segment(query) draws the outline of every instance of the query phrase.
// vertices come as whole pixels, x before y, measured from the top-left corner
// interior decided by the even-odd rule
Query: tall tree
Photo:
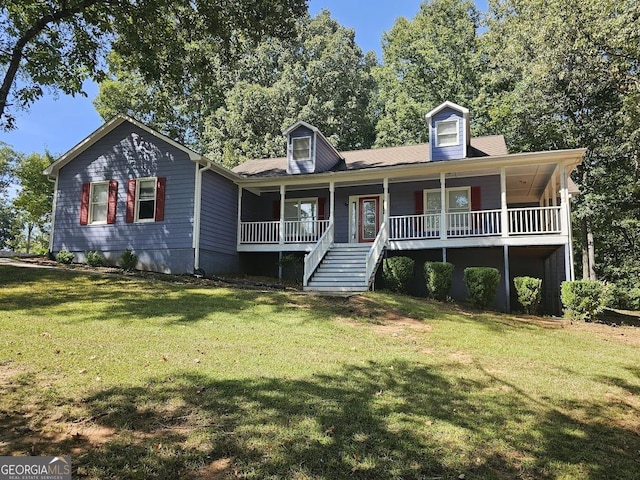
[[[22,219],[22,228],[26,231],[25,253],[31,253],[31,243],[33,234],[36,229],[43,234],[47,233],[52,209],[53,185],[41,172],[53,162],[53,158],[48,152],[43,155],[35,153],[22,157],[16,168],[16,176],[19,181],[20,189],[13,203],[14,208],[18,211],[18,217]]]
[[[193,51],[193,42],[197,39],[224,53],[238,37],[259,38],[265,35],[288,36],[295,21],[305,10],[306,0],[20,0],[8,0],[0,3],[0,61],[2,76],[0,87],[0,125],[6,129],[15,127],[14,109],[27,107],[42,95],[46,88],[70,94],[83,94],[82,84],[85,79],[100,80],[104,78],[104,56],[110,47],[127,57],[146,78],[152,79],[164,77],[185,78],[196,62],[206,62],[206,56]]]
[[[426,0],[421,4],[419,13],[411,20],[400,17],[389,32],[383,35],[383,65],[376,69],[375,75],[379,85],[379,108],[381,112],[377,127],[376,146],[382,146],[424,142],[428,140],[428,133],[424,125],[424,115],[436,106],[447,100],[470,107],[477,97],[481,64],[478,52],[477,32],[479,17],[473,2],[469,0]]]
[[[638,138],[640,123],[638,113],[640,52],[638,48],[640,4],[634,0],[546,0],[543,8],[538,0],[497,0],[491,2],[487,33],[482,38],[483,51],[488,62],[479,103],[486,115],[479,120],[486,131],[505,132],[511,151],[588,147],[584,162],[574,176],[581,189],[574,214],[580,228],[577,243],[584,248],[583,277],[598,276],[612,280],[628,280],[633,272],[640,273],[640,170],[638,166],[639,144],[628,139]],[[595,244],[595,254],[587,248]]]
[[[95,104],[103,118],[109,118],[119,112],[129,113],[161,131],[207,154],[211,158],[232,167],[247,158],[284,155],[283,129],[300,119],[316,125],[340,149],[364,148],[373,144],[374,124],[371,114],[371,100],[374,84],[371,70],[376,62],[374,53],[364,54],[355,42],[355,32],[338,24],[326,10],[312,18],[306,16],[297,22],[294,37],[286,40],[270,37],[256,45],[239,39],[230,53],[236,60],[231,67],[216,52],[210,52],[208,68],[194,68],[191,78],[176,84],[171,77],[149,82],[122,57],[109,57],[112,79],[102,83]],[[203,46],[195,42],[194,50],[208,48],[205,40]]]
[[[312,18],[307,17],[298,23],[298,36],[290,41],[267,41],[246,58],[242,68],[237,71],[233,87],[226,92],[225,103],[208,121],[205,133],[206,151],[212,158],[231,166],[249,158],[284,155],[282,130],[299,120],[304,120],[318,127],[338,149],[368,148],[374,140],[374,124],[371,113],[371,100],[374,89],[374,81],[370,70],[376,62],[374,53],[364,54],[355,42],[355,32],[338,24],[326,10]]]
[[[9,189],[14,180],[14,171],[15,165],[18,159],[18,154],[7,145],[0,142],[0,249],[4,249],[10,246],[14,238],[15,211],[8,200],[9,196]]]

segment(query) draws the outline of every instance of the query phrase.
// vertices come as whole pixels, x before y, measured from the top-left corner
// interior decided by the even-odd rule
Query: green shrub
[[[71,264],[74,259],[74,254],[65,249],[63,249],[58,252],[55,256],[56,261],[63,264]]]
[[[91,251],[86,253],[86,263],[89,265],[94,267],[101,266],[104,264],[104,259],[100,253],[96,251]]]
[[[385,259],[383,269],[383,277],[385,284],[390,290],[407,294],[409,282],[413,279],[414,260],[408,257],[397,256]]]
[[[535,314],[542,300],[542,279],[532,277],[524,276],[522,277],[515,277],[514,282],[518,300],[528,314]]]
[[[471,301],[476,307],[485,308],[489,306],[495,298],[500,279],[500,273],[496,268],[490,267],[469,267],[464,270],[464,281]]]
[[[283,254],[278,263],[278,264],[283,270],[283,278],[291,280],[299,284],[302,283],[304,270],[304,258],[299,255],[289,254]]]
[[[138,259],[137,255],[135,255],[131,249],[126,249],[121,256],[119,260],[119,264],[122,269],[126,271],[131,271],[135,270],[137,265]]]
[[[610,293],[607,297],[607,307],[625,310],[640,310],[640,288],[636,287],[628,288],[624,285],[620,284],[611,284],[610,289]]]
[[[607,292],[605,286],[602,282],[591,280],[578,280],[576,281],[563,282],[561,285],[561,300],[565,309],[565,315],[570,318],[579,319],[589,321],[593,319],[596,315],[604,310],[607,302]]]
[[[452,284],[452,278],[454,267],[454,265],[448,262],[426,262],[424,267],[427,289],[433,297],[441,301],[445,301]]]

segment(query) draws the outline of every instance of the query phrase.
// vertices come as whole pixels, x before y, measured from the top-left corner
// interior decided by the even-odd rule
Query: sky
[[[88,97],[47,94],[24,112],[16,112],[17,129],[11,132],[0,132],[0,141],[7,143],[16,151],[25,153],[50,151],[56,157],[66,152],[100,126],[104,122],[91,103],[98,91],[98,85],[92,82],[85,82],[84,87]],[[381,41],[383,32],[390,30],[397,17],[413,18],[418,11],[421,0],[308,0],[310,14],[314,16],[323,9],[329,10],[333,18],[346,27],[353,28],[356,33],[356,41],[364,51],[374,50],[381,58]],[[482,10],[486,9],[486,0],[477,0],[476,5]]]

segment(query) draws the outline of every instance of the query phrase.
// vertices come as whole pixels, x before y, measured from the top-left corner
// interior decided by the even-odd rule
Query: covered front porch
[[[331,247],[337,244],[367,245],[368,251],[365,273],[367,285],[371,282],[384,250],[413,250],[442,248],[446,260],[446,248],[546,245],[570,245],[569,210],[571,162],[558,161],[557,156],[547,162],[533,163],[524,155],[511,156],[509,165],[488,165],[488,161],[444,162],[402,168],[373,169],[350,172],[332,172],[323,174],[250,180],[238,190],[238,227],[237,248],[239,252],[305,252],[303,284],[307,284]],[[571,272],[571,249],[566,247],[565,270]]]

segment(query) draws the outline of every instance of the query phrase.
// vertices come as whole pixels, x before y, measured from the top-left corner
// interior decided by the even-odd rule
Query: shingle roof
[[[345,161],[335,165],[334,170],[357,170],[369,168],[424,163],[429,162],[429,143],[423,144],[339,152]],[[277,157],[279,158],[258,159],[250,160],[232,169],[235,173],[248,177],[274,177],[287,175],[287,157]],[[508,154],[503,135],[472,138],[468,154],[471,157],[499,156]]]

